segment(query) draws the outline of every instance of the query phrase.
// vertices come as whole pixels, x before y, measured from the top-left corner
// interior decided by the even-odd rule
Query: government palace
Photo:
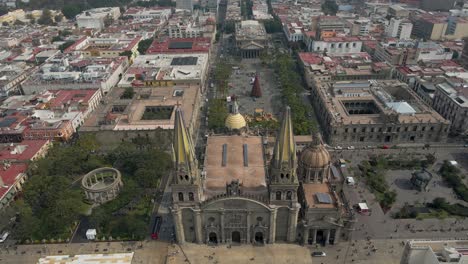
[[[227,134],[208,136],[206,146],[204,163],[200,166],[196,157],[191,135],[185,127],[182,110],[176,109],[173,144],[174,171],[171,185],[173,203],[171,209],[178,243],[205,243],[209,244],[236,243],[250,243],[257,244],[283,242],[307,244],[336,244],[340,240],[347,239],[355,221],[344,200],[340,185],[343,181],[334,179],[330,155],[318,135],[313,137],[311,144],[297,151],[289,106],[284,110],[282,121],[273,146],[269,148],[266,137],[249,134],[244,117],[238,112],[237,104],[234,100],[231,112],[226,120]]]

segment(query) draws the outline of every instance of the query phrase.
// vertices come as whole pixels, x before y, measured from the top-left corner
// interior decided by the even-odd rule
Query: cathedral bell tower
[[[290,107],[286,107],[283,117],[280,132],[276,138],[276,142],[270,167],[270,171],[269,175],[270,179],[269,184],[270,202],[274,204],[282,204],[297,203],[297,190],[299,185],[296,171],[297,165],[296,148],[293,131],[291,118]]]
[[[173,139],[173,152],[174,172],[172,186],[172,195],[174,203],[195,203],[200,201],[201,197],[201,184],[200,175],[198,167],[198,162],[196,158],[191,136],[188,132],[186,128],[181,109],[177,108],[175,112],[175,119]]]

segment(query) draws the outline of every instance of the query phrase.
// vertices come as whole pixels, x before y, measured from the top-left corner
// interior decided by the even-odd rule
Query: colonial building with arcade
[[[245,122],[241,122],[235,101],[232,112],[226,121],[226,127],[230,130],[230,134],[209,136],[207,140],[204,163],[200,166],[195,155],[191,136],[188,132],[184,123],[182,110],[176,109],[173,144],[173,157],[175,165],[172,185],[172,213],[178,242],[218,244],[227,243],[269,243],[284,242],[310,244],[320,243],[324,245],[337,243],[341,238],[345,238],[352,226],[353,218],[343,204],[342,197],[331,184],[331,159],[319,136],[315,136],[311,144],[303,149],[300,153],[296,151],[290,109],[286,107],[274,147],[269,149],[266,138],[248,133]]]

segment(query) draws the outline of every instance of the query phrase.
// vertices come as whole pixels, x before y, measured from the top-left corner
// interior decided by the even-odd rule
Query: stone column
[[[269,243],[275,243],[276,227],[276,220],[277,214],[277,210],[274,206],[271,211],[270,214],[270,218],[269,235]]]
[[[173,216],[174,220],[176,235],[176,239],[179,244],[183,244],[185,241],[183,225],[182,220],[182,211],[178,208],[174,208],[172,211]]]
[[[221,232],[221,243],[225,243],[226,241],[225,233],[224,222],[224,216],[225,214],[223,210],[222,209],[220,218],[221,224],[220,222]]]
[[[309,234],[309,228],[305,227],[304,227],[303,242],[304,245],[307,245],[308,244]]]
[[[247,243],[251,243],[250,236],[250,218],[252,213],[253,212],[249,211],[247,213],[246,225],[247,223],[246,236]]]
[[[329,242],[331,231],[329,228],[326,233],[326,239],[324,244],[327,245],[329,244]]]
[[[334,244],[337,244],[339,242],[340,238],[341,231],[341,227],[340,227],[336,229],[334,239]]]
[[[297,227],[297,223],[299,208],[297,208],[297,204],[292,208],[290,208],[289,214],[289,218],[288,237],[288,242],[295,242],[296,238]]]
[[[312,244],[316,244],[317,229],[314,229],[313,232],[313,239]]]
[[[199,244],[203,243],[202,234],[202,227],[201,212],[198,208],[197,210],[194,210],[195,217],[195,232],[196,242]]]

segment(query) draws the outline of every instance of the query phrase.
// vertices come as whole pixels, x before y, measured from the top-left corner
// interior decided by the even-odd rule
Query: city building
[[[352,36],[367,36],[369,33],[371,22],[369,19],[365,18],[358,18],[360,19],[348,20],[348,26],[350,29],[350,33],[348,33]]]
[[[417,51],[415,47],[415,42],[408,40],[398,40],[400,41],[395,41],[379,42],[375,49],[374,58],[378,61],[386,62],[392,65],[409,65],[417,63]]]
[[[19,85],[25,80],[32,69],[29,65],[23,62],[17,62],[19,63],[0,64],[0,96],[5,97],[13,93],[18,92]]]
[[[445,82],[437,84],[434,94],[433,101],[433,108],[445,118],[451,121],[451,132],[455,134],[466,134],[468,131],[468,125],[466,121],[468,117],[468,90],[466,82],[460,82],[456,79],[446,79]]]
[[[337,244],[341,238],[341,234],[349,232],[350,217],[343,205],[340,197],[329,185],[331,159],[328,152],[317,138],[297,156],[289,108],[286,108],[280,130],[274,147],[271,162],[264,153],[270,153],[271,149],[267,149],[263,137],[250,135],[217,135],[208,137],[203,168],[200,173],[190,133],[185,129],[182,112],[177,110],[174,128],[173,155],[175,166],[172,187],[172,214],[174,219],[176,238],[180,245],[187,242],[216,244],[233,243],[260,244],[282,242],[297,242],[305,244]]]
[[[125,39],[117,38],[106,38],[104,37],[92,38],[85,36],[80,39],[63,51],[66,53],[81,54],[84,58],[90,57],[115,58],[121,56],[128,56],[131,62],[138,54],[138,44],[143,38],[139,36],[131,39],[123,38]]]
[[[239,0],[227,0],[227,4],[226,11],[225,21],[229,22],[227,21],[237,22],[242,20],[241,11],[241,1]]]
[[[392,17],[393,18],[405,18],[409,17],[410,11],[404,7],[400,5],[393,5],[393,4],[388,7],[388,16]]]
[[[125,89],[121,88],[114,88],[107,97],[104,104],[91,114],[90,118],[87,118],[84,125],[80,129],[79,133],[85,133],[90,132],[96,135],[98,139],[109,144],[118,143],[131,138],[144,136],[145,137],[156,138],[161,142],[161,137],[165,138],[170,134],[174,127],[175,110],[177,107],[183,109],[185,114],[187,129],[194,132],[199,123],[200,97],[200,85],[187,84],[185,85],[159,86],[157,87],[134,87],[135,95],[131,98],[122,97]],[[169,137],[165,142],[170,143]]]
[[[235,37],[236,47],[240,55],[244,58],[255,58],[259,56],[261,51],[266,47],[268,37],[264,25],[254,20],[247,20],[236,23],[235,32]]]
[[[357,37],[348,37],[331,37],[323,38],[320,40],[310,40],[312,41],[305,44],[308,46],[308,51],[320,53],[326,52],[328,54],[342,54],[357,53],[361,52],[362,46],[362,41]]]
[[[191,0],[176,0],[176,8],[179,9],[187,10],[191,12],[193,12],[193,1]]]
[[[48,150],[52,145],[51,141],[47,140],[24,140],[19,143],[12,143],[5,145],[0,146],[0,155],[2,162],[27,163],[45,157]]]
[[[16,163],[12,164],[8,162],[3,162],[2,167],[0,171],[0,210],[1,210],[8,206],[22,190],[23,185],[27,179],[27,173],[26,175],[27,168],[27,164],[21,163]]]
[[[462,264],[468,261],[468,255],[465,250],[468,246],[468,240],[459,240],[455,239],[453,240],[411,240],[407,241],[402,255],[401,264],[431,264],[454,263]]]
[[[130,17],[134,19],[141,20],[156,20],[167,21],[171,15],[173,11],[169,8],[165,7],[131,7],[127,9],[123,15],[125,17]]]
[[[285,23],[283,26],[283,30],[285,34],[288,41],[291,42],[299,42],[303,40],[303,35],[304,29],[302,23],[298,22],[299,23],[292,22],[294,23]]]
[[[119,7],[105,7],[101,8],[97,8],[84,11],[76,16],[76,21],[79,28],[101,29],[105,28],[105,26],[109,24],[114,20],[118,19],[121,16]]]
[[[37,94],[47,90],[78,89],[98,89],[104,94],[106,93],[119,82],[120,78],[129,66],[129,62],[127,57],[123,56],[112,58],[107,58],[93,57],[85,58],[81,55],[69,54],[58,54],[50,59],[45,63],[38,67],[21,86],[25,94]]]
[[[340,54],[327,56],[319,53],[299,52],[299,57],[300,63],[304,72],[304,77],[309,87],[313,87],[315,80],[324,81],[360,80],[379,79],[387,79],[391,77],[391,66],[385,63],[379,62],[373,62],[370,55],[364,52],[358,53]]]
[[[164,53],[160,54],[141,55],[137,57],[132,65],[123,76],[118,86],[121,87],[151,87],[185,85],[195,85],[204,89],[208,71],[208,53],[180,54]]]
[[[344,81],[334,82],[316,80],[312,88],[313,105],[323,129],[326,140],[332,145],[343,144],[354,144],[362,142],[362,144],[388,144],[411,143],[444,142],[448,135],[450,123],[417,96],[406,84],[393,80]]]
[[[406,83],[417,93],[420,98],[424,100],[427,104],[432,105],[437,83],[438,84],[444,82],[446,77],[465,75],[465,78],[468,77],[465,69],[461,66],[452,60],[446,60],[448,61],[432,62],[427,63],[420,62],[416,65],[396,67],[393,72],[394,78]]]
[[[190,14],[185,10],[179,10],[169,19],[167,27],[167,35],[171,38],[188,38],[207,37],[214,41],[215,36],[216,32],[216,21],[214,13],[203,12],[199,10],[197,10]]]
[[[211,46],[211,39],[207,38],[200,37],[196,38],[175,38],[155,39],[151,45],[146,52],[146,54],[166,54],[174,53],[181,54],[204,53],[209,53]]]
[[[391,18],[389,24],[386,29],[386,33],[387,37],[392,37],[400,39],[411,39],[411,34],[413,26],[413,25],[410,21],[406,20]]]

